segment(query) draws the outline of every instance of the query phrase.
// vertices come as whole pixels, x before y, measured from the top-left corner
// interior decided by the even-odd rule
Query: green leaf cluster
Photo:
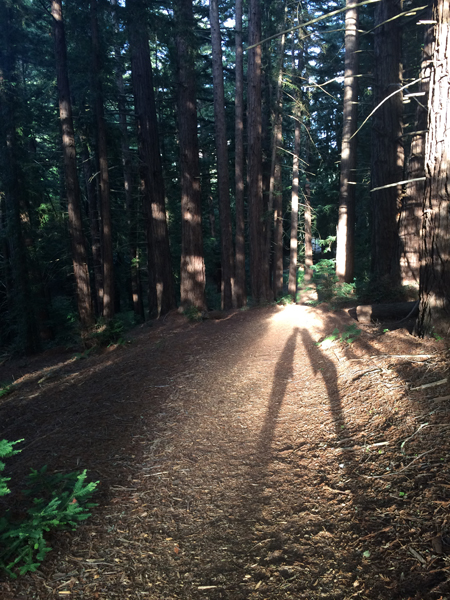
[[[19,519],[9,511],[0,518],[0,568],[13,578],[36,570],[51,549],[45,538],[45,534],[54,529],[76,528],[78,524],[90,516],[89,509],[96,505],[89,502],[98,482],[86,483],[86,470],[67,474],[49,474],[46,465],[39,470],[32,469],[26,481],[26,486],[22,493],[23,497],[29,500],[29,505]],[[14,450],[13,446],[22,440],[15,442],[0,439],[0,459],[8,458],[21,451]],[[6,464],[0,460],[0,497],[11,492],[6,484],[10,479],[1,474]]]

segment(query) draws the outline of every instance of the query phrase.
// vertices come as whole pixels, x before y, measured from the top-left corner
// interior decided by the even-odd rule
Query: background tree
[[[416,326],[417,333],[421,336],[437,333],[447,335],[450,331],[450,258],[448,250],[448,242],[450,234],[450,205],[449,182],[450,140],[446,133],[450,125],[450,4],[448,0],[433,0],[434,40],[432,46],[428,110],[428,131],[426,136],[425,159],[425,170],[426,176],[423,211],[420,281],[420,298],[419,315]]]
[[[345,14],[345,56],[343,122],[341,158],[339,214],[337,232],[336,269],[336,273],[339,279],[348,283],[353,282],[354,267],[355,192],[356,166],[356,133],[358,114],[358,89],[357,85],[358,67],[358,7],[354,7],[356,0],[347,0],[346,5],[348,9]]]

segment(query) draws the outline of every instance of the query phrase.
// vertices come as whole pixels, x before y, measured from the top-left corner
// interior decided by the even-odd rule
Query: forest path
[[[400,369],[384,376],[381,363],[364,365],[370,355],[423,353],[425,344],[403,332],[377,338],[367,329],[352,346],[315,344],[338,327],[342,333],[352,322],[348,315],[295,305],[233,312],[226,319],[190,325],[175,315],[151,329],[141,328],[132,346],[84,361],[64,361],[46,370],[29,368],[18,396],[0,405],[0,436],[9,439],[26,438],[25,452],[17,457],[14,470],[19,475],[31,462],[22,458],[31,445],[34,457],[58,469],[88,468],[91,477],[100,478],[103,493],[91,519],[73,534],[57,533],[53,552],[37,573],[12,583],[0,583],[3,599],[60,597],[113,599],[155,598],[267,599],[302,598],[415,598],[436,597],[422,592],[445,584],[441,569],[430,575],[415,568],[417,560],[398,549],[399,525],[393,526],[394,514],[401,513],[397,488],[392,496],[389,479],[369,478],[393,466],[392,457],[380,457],[392,439],[404,439],[416,430],[420,404],[404,405],[404,378]],[[378,382],[365,375],[380,374]],[[401,490],[408,489],[403,476]]]

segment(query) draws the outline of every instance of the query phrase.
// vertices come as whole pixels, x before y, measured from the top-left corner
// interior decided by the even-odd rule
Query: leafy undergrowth
[[[57,532],[50,542],[53,549],[37,572],[0,584],[2,599],[70,597],[88,599],[272,599],[443,599],[449,597],[450,545],[448,510],[450,503],[450,468],[448,355],[443,341],[420,341],[403,330],[381,333],[382,329],[358,324],[361,333],[354,337],[355,325],[348,316],[297,305],[231,312],[226,319],[194,323],[175,313],[151,328],[135,329],[133,344],[84,361],[72,361],[65,355],[35,358],[28,363],[7,363],[0,372],[0,381],[16,380],[17,390],[0,400],[0,438],[26,438],[33,449],[33,456],[18,455],[10,459],[15,478],[20,478],[37,462],[55,470],[87,469],[93,478],[102,480],[93,517],[74,532]],[[317,344],[337,331],[326,347]]]

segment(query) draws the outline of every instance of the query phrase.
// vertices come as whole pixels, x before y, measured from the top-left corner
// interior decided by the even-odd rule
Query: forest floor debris
[[[81,599],[271,599],[450,599],[450,410],[449,357],[443,341],[414,339],[405,328],[382,333],[373,325],[358,325],[363,332],[350,344],[341,338],[317,345],[337,328],[342,331],[355,324],[346,312],[335,313],[321,307],[288,306],[235,311],[226,319],[191,323],[175,312],[152,327],[143,326],[133,331],[133,343],[78,362],[68,353],[53,351],[31,359],[6,362],[0,366],[0,380],[17,383],[11,393],[0,398],[0,438],[25,440],[22,453],[9,460],[5,473],[17,486],[29,470],[47,464],[51,470],[68,472],[86,468],[91,479],[101,481],[92,517],[76,531],[51,533],[49,540],[53,550],[37,572],[15,580],[0,579],[1,600],[68,598]],[[2,499],[0,510],[21,499],[14,493]]]

